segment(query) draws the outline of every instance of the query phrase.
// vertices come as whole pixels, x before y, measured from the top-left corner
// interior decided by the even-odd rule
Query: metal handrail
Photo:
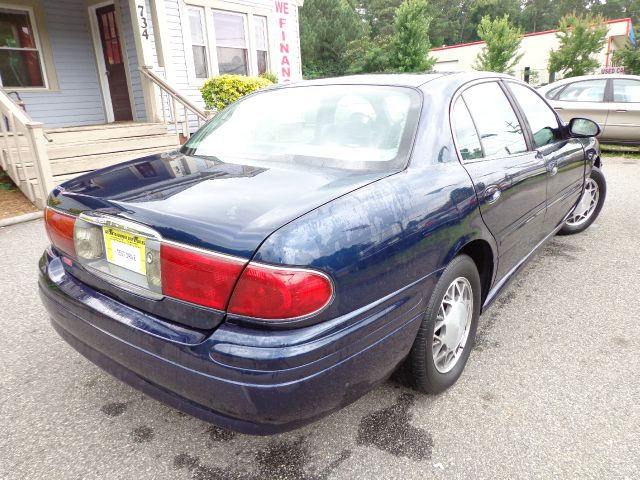
[[[41,209],[45,206],[48,194],[53,187],[53,179],[46,144],[48,139],[44,131],[42,123],[34,121],[26,112],[4,89],[0,87],[0,136],[2,141],[0,145],[0,164],[12,180],[22,191],[29,200]]]
[[[198,128],[209,119],[209,114],[196,105],[182,94],[164,79],[154,72],[150,66],[141,66],[140,70],[144,78],[160,89],[160,102],[162,114],[162,120],[165,125],[173,123],[176,132],[180,132],[179,124],[182,126],[182,134],[186,139],[190,138],[190,115],[195,118]],[[168,102],[168,113],[165,107],[165,97]],[[183,108],[179,113],[179,106]]]

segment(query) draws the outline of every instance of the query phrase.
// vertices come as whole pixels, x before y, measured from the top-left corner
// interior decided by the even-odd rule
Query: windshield
[[[184,154],[215,158],[225,161],[236,159],[275,162],[302,163],[348,169],[385,169],[402,166],[406,163],[421,106],[421,98],[418,92],[410,88],[366,85],[333,85],[329,86],[305,86],[264,91],[232,104],[196,133],[184,147]]]

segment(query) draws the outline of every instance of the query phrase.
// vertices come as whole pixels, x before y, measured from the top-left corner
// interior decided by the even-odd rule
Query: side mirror
[[[591,120],[584,118],[574,118],[569,121],[568,129],[571,137],[578,138],[584,138],[597,136],[601,132],[600,128],[597,123]]]

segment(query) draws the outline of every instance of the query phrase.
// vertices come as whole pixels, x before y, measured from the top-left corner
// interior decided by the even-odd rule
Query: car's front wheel
[[[595,220],[598,216],[603,206],[606,195],[606,181],[604,176],[599,168],[593,167],[590,176],[586,181],[583,193],[578,203],[559,232],[561,234],[567,235],[581,232],[588,228]]]
[[[462,373],[475,340],[481,302],[479,273],[474,262],[468,255],[459,255],[446,267],[433,292],[410,354],[411,362],[416,389],[428,393],[439,393],[454,384]]]

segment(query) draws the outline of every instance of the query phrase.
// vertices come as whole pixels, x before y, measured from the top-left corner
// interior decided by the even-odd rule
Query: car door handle
[[[555,110],[563,110],[563,107],[556,107],[558,106],[554,107]]]
[[[496,185],[492,185],[487,187],[484,191],[484,196],[486,203],[490,204],[496,202],[499,198],[501,196],[501,192],[500,188]]]
[[[625,109],[616,109],[615,112],[618,113],[625,113],[628,111]]]

